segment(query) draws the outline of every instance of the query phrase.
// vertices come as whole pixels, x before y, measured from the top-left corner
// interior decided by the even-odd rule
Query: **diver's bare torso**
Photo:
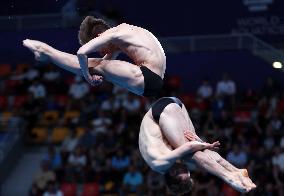
[[[159,160],[159,157],[171,151],[172,151],[172,149],[168,143],[163,137],[161,130],[158,124],[155,123],[152,116],[152,110],[150,109],[145,115],[142,121],[140,129],[139,138],[139,149],[142,155],[142,156],[147,163],[150,168],[155,171],[163,174],[168,168],[162,168],[158,166],[156,166],[160,164],[156,164],[155,161]]]
[[[159,75],[163,78],[165,73],[166,65],[166,57],[163,49],[161,45],[157,39],[152,33],[147,30],[140,27],[135,26],[123,23],[102,33],[101,36],[105,34],[111,33],[115,34],[118,38],[111,44],[113,44],[126,54],[133,60],[135,64],[139,66],[143,65],[147,67],[152,71]]]

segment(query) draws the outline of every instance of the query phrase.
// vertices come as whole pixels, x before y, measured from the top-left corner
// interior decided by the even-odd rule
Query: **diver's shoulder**
[[[118,27],[125,27],[134,26],[126,23],[122,23],[117,26]]]
[[[127,29],[133,29],[131,30],[136,29],[141,29],[141,27],[129,24],[125,23],[122,23],[120,24],[116,27]]]

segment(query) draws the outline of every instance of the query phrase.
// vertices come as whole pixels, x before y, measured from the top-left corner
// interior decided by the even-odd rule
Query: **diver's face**
[[[177,177],[183,180],[188,180],[186,179],[190,178],[190,173],[187,169],[186,167],[173,167],[169,172],[171,176],[179,176]]]
[[[189,177],[190,179],[190,172],[188,171],[187,173],[183,173],[179,174],[179,178],[183,181],[186,181]]]

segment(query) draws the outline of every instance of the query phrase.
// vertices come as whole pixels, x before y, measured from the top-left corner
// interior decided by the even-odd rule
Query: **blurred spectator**
[[[279,148],[276,148],[275,151],[275,153],[272,158],[272,163],[274,166],[278,166],[281,171],[284,172],[284,150]]]
[[[84,131],[83,135],[79,138],[79,145],[85,148],[91,148],[96,142],[96,138],[95,133],[92,132],[90,127],[86,127],[84,130]]]
[[[149,171],[147,177],[147,185],[148,195],[154,196],[155,195],[159,195],[162,191],[163,193],[164,185],[165,187],[164,179],[162,175],[152,171]]]
[[[124,108],[125,108],[127,112],[131,114],[136,113],[137,113],[140,108],[140,102],[136,95],[135,95],[131,93],[129,93],[127,97],[123,102],[122,104]]]
[[[105,151],[106,150],[103,145],[103,144],[95,148],[90,149],[90,152],[91,164],[95,172],[102,172],[100,171],[104,170],[106,159],[107,159]]]
[[[81,146],[77,146],[74,151],[74,153],[71,153],[68,159],[68,163],[77,170],[81,170],[82,167],[86,166],[87,162],[87,158],[85,154],[84,155],[83,150]]]
[[[35,67],[30,67],[26,73],[25,78],[26,79],[30,81],[34,80],[35,79],[39,78],[40,73],[39,73],[38,69],[33,68]]]
[[[280,136],[282,135],[282,121],[280,117],[277,112],[273,112],[269,125],[268,125],[272,132],[273,133]]]
[[[143,182],[143,176],[140,171],[137,170],[134,166],[130,166],[128,172],[126,172],[123,178],[123,182],[124,190],[126,190],[126,192],[137,192],[139,194],[140,191],[141,193],[141,190]]]
[[[112,94],[115,95],[116,99],[120,101],[121,102],[127,98],[129,92],[124,88],[120,87],[121,86],[114,85],[113,87]]]
[[[21,127],[25,125],[25,119],[21,116],[19,111],[17,109],[13,109],[13,111],[11,111],[12,116],[9,119],[6,123],[7,127],[6,126],[7,130],[16,130],[21,128],[23,128]],[[6,120],[4,120],[2,115],[0,115],[0,122],[4,121]]]
[[[104,111],[115,112],[121,107],[121,105],[120,101],[116,98],[114,97],[116,96],[111,96],[110,98],[103,101],[101,105],[101,109]]]
[[[33,67],[29,67],[31,68],[25,70],[22,74],[10,77],[12,78],[10,79],[19,80],[26,80],[31,81],[37,78],[39,78],[40,73],[39,72],[38,70]]]
[[[284,148],[284,137],[283,135],[280,141],[280,146],[283,150]]]
[[[105,133],[107,134],[101,134],[100,137],[103,138],[104,142],[103,144],[105,148],[105,150],[106,152],[111,154],[112,153],[116,151],[120,146],[119,142],[117,140],[117,136],[113,130],[109,130],[109,131]]]
[[[97,118],[96,118],[92,121],[93,129],[95,134],[99,133],[103,133],[107,132],[109,127],[111,126],[112,122],[111,118],[107,117],[104,111],[100,110],[99,109],[98,114]]]
[[[89,85],[82,80],[82,77],[78,76],[76,76],[75,79],[75,83],[74,83],[70,86],[69,93],[70,94],[72,98],[76,99],[80,99],[87,95],[87,94],[89,91]]]
[[[50,165],[53,170],[56,170],[60,168],[62,163],[61,157],[60,153],[56,152],[56,150],[54,146],[50,146],[48,149],[48,151],[46,155],[44,156],[44,160],[45,160],[49,161]]]
[[[27,98],[27,100],[23,105],[20,112],[23,117],[26,121],[26,129],[30,131],[27,133],[31,134],[30,130],[32,130],[32,129],[37,122],[38,118],[39,120],[39,115],[38,115],[41,110],[41,105],[39,101],[35,99],[32,93],[28,93]]]
[[[223,77],[223,79],[217,83],[216,91],[216,95],[220,96],[221,94],[221,96],[234,95],[236,94],[236,89],[235,82],[232,80],[230,78],[228,74],[224,74]]]
[[[271,130],[269,129],[267,129],[266,132],[263,143],[263,145],[267,151],[271,151],[275,144],[274,136],[273,135]]]
[[[43,196],[63,196],[63,193],[56,187],[56,183],[54,181],[50,181],[47,183],[47,187],[46,190],[43,194]]]
[[[75,130],[71,128],[70,131],[70,132],[69,136],[66,137],[63,142],[61,148],[64,151],[70,152],[74,151],[79,142],[79,140],[76,135],[76,131]]]
[[[278,168],[280,167],[274,166],[272,170],[274,171],[272,171],[274,183],[274,187],[276,191],[276,194],[274,195],[284,195],[284,182],[283,184],[284,176],[284,171],[282,171]]]
[[[218,96],[212,101],[211,106],[212,116],[214,120],[219,119],[221,118],[222,112],[223,111],[227,109],[224,101],[221,97]]]
[[[44,159],[41,163],[41,170],[37,173],[35,177],[34,182],[36,186],[39,190],[43,190],[45,189],[48,182],[50,181],[54,181],[56,180],[56,176],[54,172],[50,169],[50,165],[49,161],[45,160]]]
[[[236,144],[234,145],[233,146],[233,150],[228,153],[226,159],[231,163],[237,167],[242,168],[244,168],[246,165],[248,160],[247,153],[239,148],[242,148]]]
[[[65,176],[65,180],[63,181],[67,181],[84,182],[84,179],[85,181],[87,176],[86,172],[89,172],[90,176],[92,172],[93,171],[88,171],[87,164],[87,157],[85,153],[83,148],[81,146],[77,146],[73,152],[69,155],[68,159],[68,163],[64,169],[66,170],[64,172]]]
[[[206,78],[204,81],[203,79],[202,85],[198,88],[197,93],[197,94],[200,98],[207,99],[211,97],[213,93],[213,89],[208,80]]]
[[[118,149],[117,153],[112,157],[111,162],[112,167],[117,170],[121,170],[127,168],[130,164],[130,160],[128,155],[124,154],[123,150],[119,149]]]
[[[82,119],[81,120],[82,123],[88,123],[89,119],[92,119],[94,116],[94,114],[98,109],[100,105],[100,103],[98,102],[94,93],[91,93],[88,95],[88,99],[85,101],[84,99],[85,107],[81,108]]]
[[[55,69],[53,65],[49,65],[47,68],[47,71],[44,72],[43,77],[44,81],[48,82],[52,82],[59,79],[60,77],[60,73],[58,69]]]
[[[36,79],[30,87],[29,87],[28,91],[33,94],[34,98],[38,99],[43,98],[47,97],[46,96],[46,90],[44,85],[42,84],[37,80]]]

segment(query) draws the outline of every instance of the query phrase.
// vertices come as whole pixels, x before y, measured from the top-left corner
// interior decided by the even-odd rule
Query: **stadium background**
[[[91,87],[81,80],[49,63],[40,63],[35,61],[32,54],[21,45],[24,38],[38,39],[66,52],[75,53],[79,46],[77,37],[78,27],[85,15],[93,15],[104,18],[114,25],[124,22],[146,28],[159,38],[166,52],[167,58],[167,72],[163,96],[177,96],[185,103],[198,134],[208,141],[220,140],[222,145],[219,153],[237,166],[248,168],[251,177],[258,186],[257,190],[248,195],[283,195],[284,167],[284,142],[283,121],[284,99],[283,88],[284,82],[282,69],[276,69],[272,66],[274,62],[283,62],[284,15],[283,8],[284,3],[279,0],[256,1],[242,0],[231,2],[223,0],[216,2],[200,1],[196,2],[182,1],[111,1],[85,0],[25,1],[16,0],[0,2],[0,64],[0,183],[1,195],[7,196],[28,195],[39,195],[52,190],[62,191],[66,195],[115,195],[119,194],[146,195],[169,195],[160,176],[150,171],[140,156],[137,143],[140,121],[153,100],[145,99],[131,94],[124,90],[105,83],[99,87]],[[193,164],[191,170],[196,183],[191,195],[240,195],[218,179],[200,170]],[[235,90],[228,91],[221,88],[222,84],[236,86]],[[120,59],[128,58],[121,54]]]

